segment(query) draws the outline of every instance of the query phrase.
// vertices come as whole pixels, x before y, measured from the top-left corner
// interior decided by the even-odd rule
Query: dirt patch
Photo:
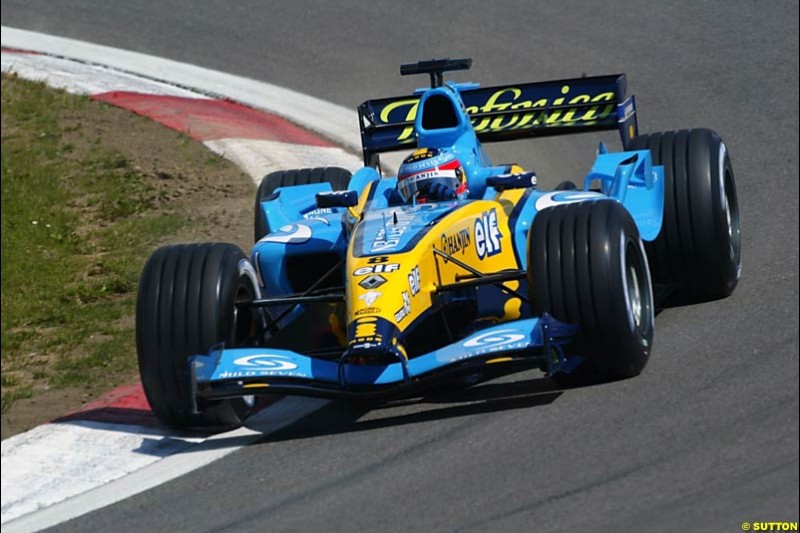
[[[252,244],[252,213],[255,188],[251,179],[232,164],[209,151],[200,143],[151,121],[118,108],[79,97],[58,96],[77,100],[64,106],[55,120],[58,137],[54,159],[73,169],[58,178],[60,184],[70,184],[87,160],[95,162],[107,172],[120,178],[131,176],[136,182],[132,195],[136,205],[125,205],[125,194],[115,199],[120,205],[106,205],[90,192],[76,190],[65,206],[68,215],[80,221],[72,229],[81,266],[76,282],[92,288],[102,283],[102,296],[76,289],[73,301],[65,299],[63,305],[84,305],[96,298],[118,305],[116,316],[109,316],[104,328],[80,338],[69,337],[55,325],[30,321],[18,324],[4,322],[2,438],[24,431],[77,409],[110,388],[137,380],[135,345],[133,339],[136,278],[147,256],[160,244],[183,242],[216,241],[232,242],[248,252]],[[172,215],[181,220],[177,230],[136,245],[143,250],[125,279],[112,283],[106,280],[109,269],[118,268],[113,262],[115,252],[104,243],[110,229],[124,241],[127,226],[152,215]],[[25,129],[25,117],[8,120],[4,108],[3,127],[3,192],[5,197],[7,180],[6,166],[12,167],[11,155],[6,157],[6,143],[18,138]],[[114,350],[113,366],[97,369],[85,354],[104,350]],[[73,364],[69,370],[89,376],[83,381],[58,380],[63,373],[58,365]],[[8,78],[3,77],[3,108],[7,105]],[[31,255],[47,254],[46,247],[30,251]],[[8,243],[4,218],[3,247]],[[4,299],[8,290],[4,265]],[[6,344],[6,333],[17,338]],[[122,219],[126,225],[115,226]]]
[[[252,245],[252,213],[255,187],[251,179],[233,164],[211,152],[201,143],[152,121],[118,108],[92,101],[87,109],[63,114],[63,142],[75,148],[68,156],[78,161],[89,151],[100,145],[112,152],[119,152],[127,159],[132,169],[145,177],[147,187],[151,189],[149,197],[154,210],[168,213],[179,212],[188,216],[193,223],[181,229],[164,242],[198,242],[210,239],[237,244],[247,251]]]

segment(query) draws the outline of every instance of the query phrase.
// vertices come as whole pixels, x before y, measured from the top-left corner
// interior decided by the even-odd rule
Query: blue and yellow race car
[[[235,245],[216,243],[160,247],[148,260],[141,277],[137,309],[137,347],[142,382],[153,411],[164,423],[177,427],[235,427],[254,409],[257,394],[282,394],[378,400],[410,395],[441,383],[535,367],[566,383],[628,378],[642,372],[653,348],[655,293],[677,292],[696,301],[726,297],[736,288],[741,268],[739,218],[733,172],[726,146],[714,131],[699,129],[638,135],[634,96],[627,97],[624,74],[484,88],[477,84],[444,82],[444,71],[469,69],[472,60],[447,60],[402,65],[401,74],[428,74],[431,85],[408,96],[370,100],[358,107],[365,166],[353,174],[341,168],[287,170],[265,176],[258,190],[255,208],[255,245],[248,259]],[[618,128],[624,151],[611,153],[601,142],[594,165],[579,186],[566,180],[553,190],[538,189],[536,175],[515,164],[492,165],[482,143]],[[395,177],[382,177],[380,153],[402,150],[409,152]]]

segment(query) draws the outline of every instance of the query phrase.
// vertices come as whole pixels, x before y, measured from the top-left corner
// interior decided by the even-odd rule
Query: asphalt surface
[[[2,24],[150,53],[275,83],[350,106],[370,97],[401,94],[425,82],[399,78],[399,63],[442,56],[475,58],[474,70],[454,77],[494,84],[626,71],[637,99],[642,132],[702,126],[718,130],[732,154],[742,214],[744,262],[743,279],[731,299],[665,311],[658,316],[655,349],[646,372],[632,380],[561,393],[533,372],[452,396],[367,412],[336,406],[190,475],[57,527],[61,531],[113,530],[274,531],[738,531],[742,521],[798,520],[798,3],[789,1],[641,2],[461,2],[457,9],[445,2],[215,2],[208,1],[142,2],[72,1],[69,6],[42,0],[2,0]],[[587,172],[598,137],[588,136],[489,147],[495,161],[518,161],[536,170],[546,185]]]

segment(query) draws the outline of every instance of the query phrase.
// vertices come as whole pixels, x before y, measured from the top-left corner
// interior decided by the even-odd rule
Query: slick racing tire
[[[254,237],[256,242],[271,232],[262,208],[261,203],[270,199],[276,188],[298,185],[329,183],[333,191],[344,190],[346,189],[352,176],[351,172],[343,168],[335,167],[325,167],[321,168],[299,169],[272,172],[263,178],[257,190],[254,213]]]
[[[166,425],[177,428],[214,428],[225,429],[238,426],[249,413],[253,402],[246,399],[211,401],[197,400],[197,412],[193,411],[192,388],[188,358],[193,355],[207,354],[210,348],[221,343],[228,347],[254,342],[259,332],[259,315],[257,310],[236,307],[236,303],[251,301],[258,296],[255,274],[252,267],[238,246],[220,243],[165,246],[154,252],[145,265],[140,281],[136,313],[136,334],[139,369],[144,391],[154,413]]]
[[[642,135],[633,139],[629,150],[650,149],[654,164],[664,166],[665,186],[665,202],[662,229],[655,241],[645,244],[655,283],[677,285],[680,292],[694,299],[707,300],[725,297],[731,294],[738,282],[741,270],[741,250],[738,203],[731,160],[723,141],[715,132],[707,129],[693,129]]]
[[[572,377],[578,376],[581,383],[627,378],[637,375],[644,369],[652,349],[654,321],[653,293],[646,255],[636,225],[626,209],[613,199],[573,203],[547,208],[536,215],[529,235],[528,254],[528,278],[531,301],[536,315],[548,313],[557,320],[579,325],[579,337],[576,352],[587,360]],[[565,375],[555,375],[556,381],[569,382]]]

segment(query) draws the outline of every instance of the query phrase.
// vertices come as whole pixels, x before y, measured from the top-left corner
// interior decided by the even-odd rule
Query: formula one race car
[[[145,392],[156,415],[169,426],[189,427],[238,425],[254,407],[256,394],[282,394],[378,400],[416,394],[425,387],[536,366],[557,380],[597,381],[632,377],[643,371],[653,347],[654,284],[702,300],[725,297],[735,289],[741,270],[739,218],[732,166],[724,143],[716,133],[702,129],[638,135],[634,97],[627,97],[624,74],[487,88],[471,83],[443,83],[444,71],[469,69],[471,59],[426,61],[401,67],[401,74],[429,74],[432,85],[409,96],[371,100],[358,107],[365,165],[353,175],[340,167],[292,170],[266,175],[258,190],[255,211],[255,244],[249,259],[234,245],[217,243],[167,246],[156,250],[143,269],[137,308],[138,359]],[[492,165],[481,143],[618,128],[625,151],[611,154],[601,142],[595,163],[579,188],[567,181],[550,191],[539,190],[535,174],[516,165]],[[381,177],[380,153],[401,150],[410,151],[396,177]]]

